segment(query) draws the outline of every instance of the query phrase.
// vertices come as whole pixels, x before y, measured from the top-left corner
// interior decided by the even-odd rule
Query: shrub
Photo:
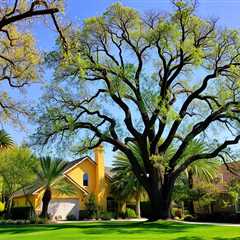
[[[126,217],[126,212],[120,211],[122,212],[117,212],[116,214],[116,218],[120,218],[125,219]]]
[[[211,222],[228,223],[240,223],[240,215],[239,213],[235,213],[219,212],[220,213],[204,214],[198,214],[196,215],[196,219],[197,221],[206,222]]]
[[[1,202],[0,203],[0,213],[4,211],[5,209],[5,204]]]
[[[129,208],[127,208],[126,211],[126,218],[136,218],[137,217],[136,213],[133,209]]]
[[[71,214],[72,215],[68,215],[67,218],[68,221],[73,221],[77,220],[75,215]]]
[[[80,210],[79,213],[79,220],[81,220],[90,219],[89,211],[87,210]]]
[[[30,207],[15,207],[11,209],[11,218],[14,219],[20,219],[18,220],[25,219],[30,219],[32,214],[32,208]]]
[[[89,215],[89,218],[92,218],[97,212],[98,207],[97,206],[96,199],[94,194],[90,194],[88,198],[86,199],[85,204],[87,210]]]
[[[100,218],[103,220],[111,220],[113,217],[113,213],[111,212],[104,211],[100,213]]]
[[[175,218],[176,217],[180,219],[183,217],[183,213],[182,209],[178,208],[172,208],[171,212],[173,217]]]
[[[36,224],[48,224],[49,223],[49,219],[47,218],[37,218],[36,220]]]

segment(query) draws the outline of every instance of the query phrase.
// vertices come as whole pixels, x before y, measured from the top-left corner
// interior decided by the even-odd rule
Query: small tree
[[[53,159],[49,157],[41,157],[40,160],[40,170],[36,169],[34,169],[34,170],[38,177],[38,182],[39,180],[42,184],[44,188],[44,193],[42,199],[42,210],[40,216],[40,217],[45,218],[49,217],[48,216],[48,207],[52,197],[52,185],[62,174],[67,164],[66,162],[60,159]]]
[[[118,153],[113,162],[113,166],[112,171],[113,175],[111,185],[111,191],[112,193],[115,197],[115,199],[121,202],[130,199],[135,199],[136,201],[136,211],[138,218],[141,218],[141,208],[140,210],[141,195],[145,192],[143,187],[135,175],[132,169],[132,167],[129,161],[127,156],[122,152],[118,152]],[[134,153],[135,156],[137,157],[140,164],[144,164],[141,158],[140,150],[139,150],[137,145],[133,144],[130,144],[130,147]]]
[[[189,205],[188,208],[190,213],[194,215],[194,198],[191,196],[194,195],[194,181],[195,179],[195,183],[201,182],[204,184],[208,183],[212,183],[218,172],[219,162],[217,159],[202,159],[200,160],[195,162],[189,165],[185,171],[186,177],[185,186],[187,189],[185,190],[189,193],[189,197],[188,201]],[[183,161],[190,156],[197,152],[200,154],[205,152],[207,147],[207,143],[199,140],[193,140],[189,145],[186,150],[185,154],[182,155],[182,159]],[[182,176],[181,179],[183,179]]]
[[[32,153],[29,148],[25,147],[12,147],[0,152],[0,176],[2,179],[2,190],[1,188],[2,200],[6,203],[6,207],[9,211],[11,207],[11,198],[14,192],[20,189],[24,188],[28,185],[33,183],[35,181],[36,177],[32,169],[33,168],[38,166],[38,162],[36,158]]]
[[[92,218],[95,214],[96,216],[96,214],[98,210],[98,208],[95,195],[92,193],[91,192],[85,202],[85,206],[88,212],[89,216],[90,217]]]
[[[204,207],[205,209],[207,206],[208,210],[209,215],[210,214],[214,213],[213,205],[217,202],[218,202],[220,194],[220,189],[213,183],[207,183],[202,182],[202,183],[197,184],[193,190],[192,191],[192,199],[196,202],[197,202],[200,208]]]

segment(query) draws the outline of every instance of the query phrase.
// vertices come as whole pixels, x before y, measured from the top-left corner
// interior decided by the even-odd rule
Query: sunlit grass
[[[47,225],[22,225],[10,226],[4,225],[0,226],[0,240],[111,240],[129,240],[127,239],[144,240],[158,239],[167,240],[203,240],[207,239],[222,240],[240,240],[240,227],[230,227],[214,226],[200,225],[184,224],[172,222],[141,223],[131,222],[107,222],[95,223],[91,222],[89,223],[69,224]]]

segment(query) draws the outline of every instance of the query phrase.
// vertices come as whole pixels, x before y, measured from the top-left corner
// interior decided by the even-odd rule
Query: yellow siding
[[[34,208],[35,206],[35,197],[33,196],[29,196],[27,197],[23,196],[21,197],[17,197],[13,199],[13,203],[14,207],[20,207],[31,206],[31,203]]]
[[[83,210],[85,209],[85,207],[84,203],[86,199],[86,195],[81,190],[76,187],[74,187],[74,193],[68,194],[62,194],[56,191],[53,191],[52,194],[52,200],[67,199],[79,199],[80,205],[80,209]],[[43,191],[41,191],[36,195],[35,206],[35,210],[39,212],[41,209],[41,204],[43,193]],[[69,180],[65,180],[68,182],[69,182]]]
[[[78,184],[84,188],[85,188],[87,192],[95,192],[95,188],[96,178],[95,171],[96,165],[93,163],[87,160],[84,160],[83,162],[72,169],[65,175],[67,175]],[[83,174],[86,173],[87,173],[89,178],[88,186],[83,186]]]
[[[71,169],[70,169],[64,174],[71,179],[66,178],[66,181],[74,185],[76,189],[75,193],[68,195],[59,194],[59,192],[52,192],[52,200],[61,199],[79,199],[80,205],[80,211],[85,209],[84,201],[85,203],[87,196],[88,198],[88,193],[94,193],[96,197],[97,202],[101,209],[106,210],[107,206],[107,198],[110,193],[110,180],[105,176],[104,159],[104,150],[100,145],[95,151],[95,156],[96,164],[89,160],[85,160]],[[31,201],[37,213],[39,213],[41,209],[41,202],[43,194],[43,191],[39,191],[38,193],[31,197]],[[27,204],[26,197],[17,197],[13,199],[15,206],[26,206]],[[88,173],[88,186],[83,186],[83,177],[84,173]],[[87,192],[75,186],[73,182],[85,189]]]

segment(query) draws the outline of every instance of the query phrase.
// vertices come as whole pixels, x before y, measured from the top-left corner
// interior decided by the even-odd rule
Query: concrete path
[[[189,224],[194,225],[205,225],[222,226],[227,226],[236,227],[240,227],[240,224],[222,223],[203,222],[192,222],[184,221],[174,220],[170,220],[168,221],[179,223]],[[143,222],[148,220],[146,218],[142,218],[140,219],[115,219],[109,220],[112,222]],[[83,223],[100,222],[105,222],[102,220],[86,220],[84,221],[57,221],[57,223],[62,224],[75,223],[75,224],[79,223]]]
[[[132,219],[115,219],[109,220],[107,221],[116,222],[143,222],[149,220],[145,218],[138,219],[134,218]],[[63,221],[58,221],[56,222],[60,224],[73,223],[84,223],[99,222],[104,222],[104,220],[87,220],[77,221],[73,221],[61,220]]]
[[[227,226],[236,227],[240,227],[240,224],[223,223],[219,223],[205,222],[194,222],[182,221],[174,220],[175,222],[180,223],[188,224],[199,225],[206,225],[221,226]]]

